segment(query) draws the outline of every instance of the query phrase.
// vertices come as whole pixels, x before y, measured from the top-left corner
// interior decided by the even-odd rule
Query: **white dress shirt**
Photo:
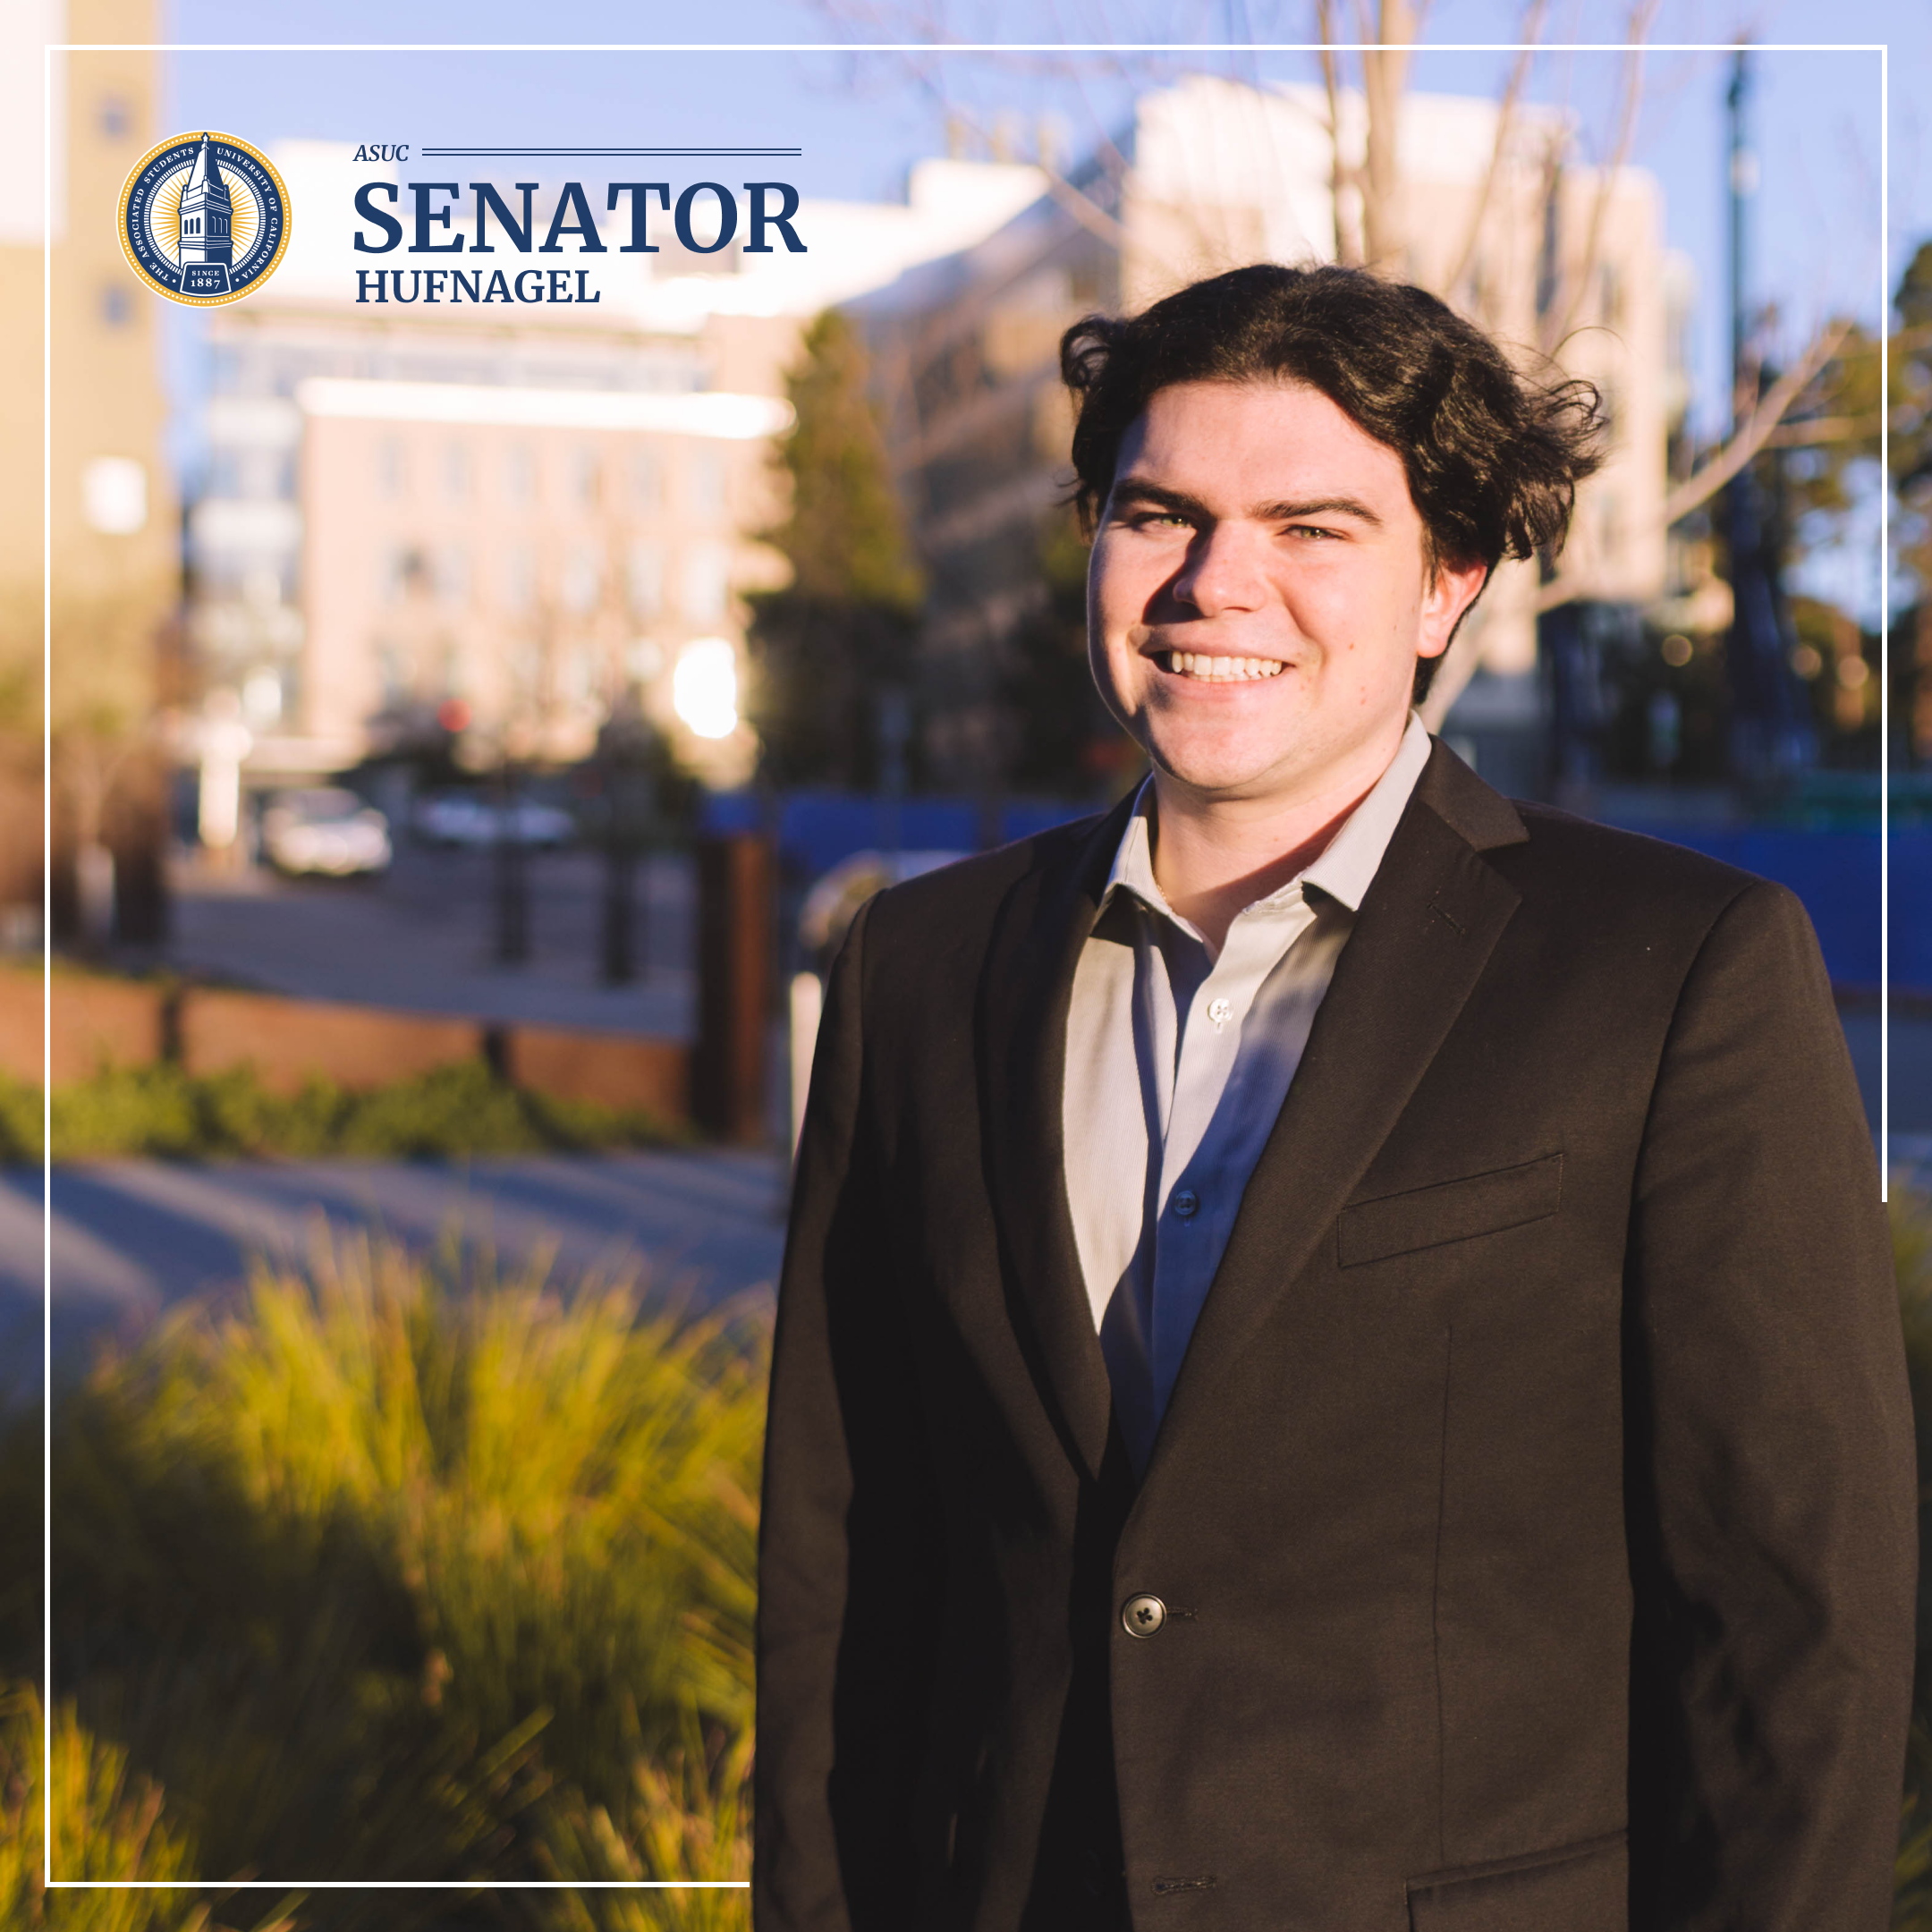
[[[1236,914],[1217,958],[1197,929],[1171,909],[1154,877],[1150,846],[1156,801],[1151,777],[1141,788],[1076,970],[1068,1028],[1063,1108],[1065,1182],[1080,1262],[1125,1441],[1137,1470],[1143,1468],[1253,1168],[1285,1098],[1335,964],[1432,746],[1426,727],[1413,712],[1394,759],[1317,860],[1292,880]]]

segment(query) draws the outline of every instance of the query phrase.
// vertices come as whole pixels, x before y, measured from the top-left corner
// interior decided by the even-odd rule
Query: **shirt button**
[[[1174,1213],[1182,1220],[1191,1219],[1198,1211],[1200,1204],[1199,1197],[1193,1190],[1182,1189],[1174,1194],[1171,1204]]]
[[[1123,1626],[1130,1635],[1139,1638],[1150,1638],[1157,1632],[1166,1620],[1167,1609],[1162,1599],[1151,1594],[1140,1594],[1129,1598],[1123,1606],[1122,1618]]]
[[[1208,1017],[1217,1030],[1221,1030],[1232,1014],[1232,1002],[1224,997],[1217,997],[1209,1004],[1208,1010]]]

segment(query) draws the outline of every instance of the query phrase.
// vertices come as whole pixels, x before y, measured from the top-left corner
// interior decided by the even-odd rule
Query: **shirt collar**
[[[1338,829],[1320,855],[1295,877],[1257,903],[1280,902],[1312,886],[1352,912],[1359,911],[1430,753],[1431,739],[1419,714],[1411,710],[1398,750],[1378,780]],[[1156,799],[1151,774],[1142,784],[1114,858],[1100,902],[1104,908],[1118,887],[1129,891],[1156,911],[1180,923],[1155,879],[1151,859],[1151,834]]]

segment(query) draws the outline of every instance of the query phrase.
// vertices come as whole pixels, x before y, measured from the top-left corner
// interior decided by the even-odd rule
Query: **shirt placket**
[[[1174,1004],[1177,1038],[1172,1101],[1162,1122],[1160,1176],[1154,1230],[1151,1321],[1151,1366],[1157,1411],[1165,1407],[1239,1203],[1233,1178],[1215,1171],[1215,1116],[1231,1089],[1244,1023],[1264,981],[1314,918],[1297,889],[1285,897],[1261,902],[1236,916],[1218,959],[1196,986],[1183,1014]],[[1176,928],[1174,934],[1187,945],[1206,950],[1198,936]]]

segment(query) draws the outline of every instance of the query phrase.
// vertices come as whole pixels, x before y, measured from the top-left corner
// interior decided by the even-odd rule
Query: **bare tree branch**
[[[1852,326],[1848,318],[1826,326],[1797,361],[1762,397],[1745,423],[1721,451],[1669,493],[1663,506],[1663,520],[1667,527],[1707,502],[1762,449],[1792,405],[1834,354]]]
[[[1546,349],[1561,343],[1568,336],[1594,278],[1607,208],[1632,143],[1642,91],[1642,50],[1658,0],[1634,0],[1629,19],[1623,93],[1617,136],[1610,160],[1600,168],[1581,258],[1565,279],[1569,284],[1567,301],[1561,305],[1561,322],[1545,334]]]
[[[1405,242],[1399,142],[1402,103],[1414,33],[1414,21],[1409,0],[1381,0],[1378,47],[1363,47],[1360,55],[1367,113],[1366,158],[1363,183],[1363,254],[1369,266],[1386,267],[1398,256]]]
[[[1771,442],[1782,419],[1838,348],[1852,325],[1847,318],[1824,327],[1795,365],[1763,395],[1750,417],[1721,451],[1667,495],[1659,514],[1666,529],[1708,501]],[[1567,567],[1538,589],[1534,606],[1538,615],[1592,592],[1588,571]]]
[[[1782,424],[1765,439],[1765,448],[1809,447],[1841,441],[1860,440],[1877,437],[1884,424],[1882,416],[1876,412],[1861,417],[1814,418]]]
[[[1332,0],[1316,0],[1319,55],[1328,112],[1328,130],[1331,146],[1330,187],[1335,259],[1342,264],[1353,267],[1360,258],[1344,222],[1343,196],[1344,189],[1354,184],[1354,171],[1343,161],[1340,107],[1340,88]]]
[[[1462,247],[1444,284],[1443,293],[1447,297],[1462,282],[1478,246],[1480,232],[1498,181],[1513,127],[1518,100],[1531,67],[1547,10],[1548,0],[1528,0],[1519,34],[1521,47],[1498,107],[1495,140],[1487,172],[1471,215]]]

